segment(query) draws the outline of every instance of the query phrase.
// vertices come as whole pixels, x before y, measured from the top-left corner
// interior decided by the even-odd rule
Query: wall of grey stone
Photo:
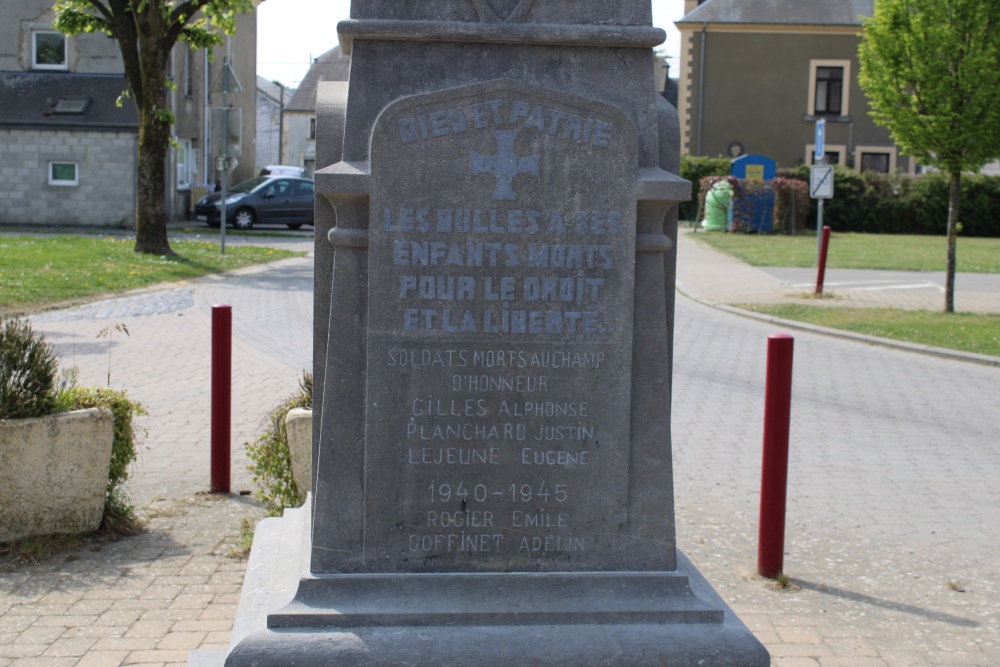
[[[136,156],[136,134],[122,132],[14,130],[0,128],[0,153],[4,158],[0,165],[0,223],[114,226],[134,226]],[[48,163],[53,160],[76,162],[79,185],[50,185],[48,179]]]

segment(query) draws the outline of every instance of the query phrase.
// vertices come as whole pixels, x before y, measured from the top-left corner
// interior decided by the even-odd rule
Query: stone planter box
[[[292,468],[292,474],[298,491],[300,503],[304,502],[306,495],[311,489],[312,467],[312,410],[301,408],[293,408],[286,416],[286,430]]]
[[[0,543],[37,535],[89,532],[98,529],[103,514],[114,435],[114,418],[110,411],[94,408],[53,415],[41,418],[0,420]]]

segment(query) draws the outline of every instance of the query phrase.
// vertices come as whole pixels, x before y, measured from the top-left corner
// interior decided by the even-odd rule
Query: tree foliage
[[[136,224],[136,251],[163,255],[170,252],[166,231],[165,186],[165,162],[170,142],[170,127],[174,118],[167,102],[168,81],[166,76],[167,64],[171,50],[181,41],[193,48],[210,47],[223,43],[223,35],[234,34],[237,13],[252,11],[254,0],[58,0],[54,7],[55,16],[54,27],[67,35],[102,32],[115,39],[122,55],[129,95],[135,104],[139,115],[139,149]]]
[[[907,154],[947,172],[976,170],[1000,155],[1000,58],[1000,4],[994,0],[877,0],[873,17],[865,21],[859,56],[861,66],[859,80],[870,101],[874,120],[889,129],[894,140]]]
[[[945,311],[954,311],[955,250],[958,226],[961,172],[978,169],[1000,154],[1000,106],[996,92],[1000,87],[1000,3],[995,0],[876,0],[873,16],[864,22],[864,34],[859,51],[860,71],[858,80],[869,99],[874,120],[889,129],[894,141],[908,154],[928,165],[936,166],[950,175],[950,200],[948,222],[948,260]]]

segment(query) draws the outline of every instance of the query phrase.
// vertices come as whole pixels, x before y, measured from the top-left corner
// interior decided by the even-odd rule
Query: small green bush
[[[10,319],[0,325],[0,419],[41,417],[51,413],[55,404],[54,386],[58,363],[53,348],[44,342],[44,337],[34,332],[28,322],[16,318]]]
[[[101,529],[119,534],[131,534],[137,522],[134,513],[134,506],[129,504],[126,486],[131,464],[137,459],[139,440],[134,422],[134,417],[149,414],[140,402],[130,400],[124,390],[117,391],[108,388],[78,387],[70,386],[61,391],[60,402],[71,410],[94,408],[102,408],[112,411],[115,425],[111,462],[106,493],[105,513]]]
[[[293,478],[285,419],[289,411],[295,408],[313,408],[313,387],[311,374],[305,372],[299,383],[299,391],[286,399],[271,411],[264,419],[261,425],[262,431],[255,442],[247,445],[247,453],[251,461],[248,468],[251,472],[261,500],[265,505],[269,516],[279,516],[286,507],[295,507],[299,501],[298,490]]]

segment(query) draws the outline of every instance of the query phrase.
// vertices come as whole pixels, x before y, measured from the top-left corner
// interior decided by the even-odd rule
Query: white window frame
[[[39,70],[53,70],[64,71],[68,69],[68,40],[65,35],[53,30],[36,29],[31,31],[31,59],[32,69]],[[63,44],[63,63],[59,64],[43,64],[38,62],[37,45],[37,37],[41,35],[57,35],[62,38]]]
[[[897,147],[856,145],[855,148],[855,170],[860,174],[862,167],[862,154],[867,153],[872,154],[876,153],[881,154],[888,154],[889,158],[889,169],[888,174],[892,174],[896,173],[897,163]]]
[[[176,165],[177,169],[176,186],[177,190],[189,190],[193,181],[195,173],[195,155],[193,149],[192,141],[189,139],[178,138],[179,149],[176,150]]]
[[[846,166],[846,161],[847,149],[846,145],[830,144],[824,146],[826,153],[834,153],[838,154],[838,164],[841,166]],[[816,164],[812,161],[815,150],[815,144],[807,144],[805,149],[804,160],[805,164],[809,165]]]
[[[818,60],[810,60],[809,83],[807,106],[809,116],[816,116],[815,100],[817,76],[817,69],[823,67],[839,67],[843,69],[843,78],[841,96],[841,117],[850,115],[850,92],[852,80],[851,70],[852,60]]]
[[[75,161],[59,160],[52,160],[47,162],[47,168],[48,184],[53,186],[68,187],[79,186],[79,163]],[[73,179],[56,179],[54,173],[54,167],[58,165],[72,165],[74,174]]]

